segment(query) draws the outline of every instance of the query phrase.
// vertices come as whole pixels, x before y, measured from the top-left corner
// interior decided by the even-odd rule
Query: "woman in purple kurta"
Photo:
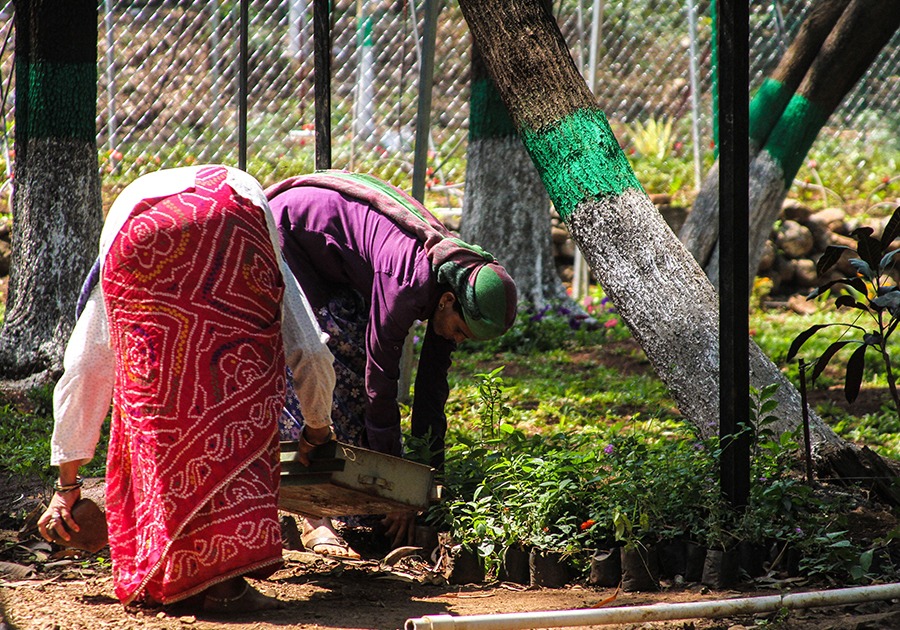
[[[449,395],[447,375],[455,345],[466,338],[485,339],[503,334],[514,322],[516,303],[515,284],[490,253],[456,238],[420,204],[405,193],[373,177],[337,171],[324,171],[282,182],[265,191],[279,231],[283,254],[330,339],[337,377],[332,418],[339,439],[394,455],[401,455],[400,415],[397,398],[402,348],[409,331],[416,321],[428,321],[417,370],[412,413],[412,434],[418,437],[430,435],[435,465],[442,465],[446,419],[443,408]]]

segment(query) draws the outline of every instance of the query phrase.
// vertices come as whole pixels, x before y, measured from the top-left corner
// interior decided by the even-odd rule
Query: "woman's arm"
[[[411,420],[411,429],[413,437],[424,437],[430,433],[431,466],[439,469],[443,467],[444,457],[445,436],[447,428],[447,421],[444,409],[449,395],[448,373],[452,362],[451,354],[456,347],[456,343],[437,334],[429,321],[421,351],[415,383],[414,398]]]

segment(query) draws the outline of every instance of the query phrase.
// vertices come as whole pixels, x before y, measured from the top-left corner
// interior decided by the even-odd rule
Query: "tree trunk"
[[[19,0],[15,1],[16,38],[16,94],[15,183],[13,203],[12,259],[5,321],[0,336],[0,377],[6,390],[48,382],[61,371],[63,353],[75,320],[75,305],[82,282],[94,259],[102,222],[102,211],[95,131],[96,107],[98,14],[96,2],[87,0]]]
[[[461,235],[464,240],[478,244],[501,258],[501,262],[516,282],[520,301],[541,307],[548,302],[562,302],[568,299],[555,267],[550,236],[550,201],[540,177],[522,143],[499,95],[484,66],[477,48],[473,46],[469,133],[467,153],[466,184],[462,218]]]
[[[753,145],[761,147],[750,166],[750,186],[749,267],[751,278],[755,276],[764,246],[795,176],[819,132],[841,101],[863,75],[874,59],[900,26],[900,3],[877,0],[852,0],[840,14],[826,37],[822,39],[825,26],[833,19],[840,2],[818,7],[822,13],[813,12],[807,22],[817,17],[794,43],[770,81],[763,87],[751,106],[751,134]],[[717,168],[710,173],[681,233],[681,239],[698,259],[704,262],[707,274],[715,285],[718,280],[718,256],[711,255],[717,241],[718,198],[716,194]],[[794,92],[791,87],[804,67],[809,64]],[[809,52],[811,46],[815,52],[814,58]]]
[[[705,436],[718,433],[718,296],[700,267],[671,231],[637,181],[606,120],[573,63],[557,25],[537,1],[460,0],[460,6],[499,91],[555,205],[609,297],[677,401],[684,416]],[[751,381],[757,388],[777,381],[781,431],[798,426],[801,416],[799,393],[751,341]],[[811,431],[816,448],[843,443],[826,424],[813,414]]]
[[[771,76],[766,79],[750,103],[750,154],[751,160],[758,152],[779,120],[792,96],[803,79],[825,40],[851,0],[820,0],[812,8]],[[707,174],[692,208],[679,233],[679,237],[701,266],[707,267],[713,254],[718,238],[718,162]]]

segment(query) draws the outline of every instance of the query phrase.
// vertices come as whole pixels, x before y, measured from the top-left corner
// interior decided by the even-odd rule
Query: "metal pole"
[[[221,45],[221,21],[219,12],[220,8],[218,3],[210,3],[208,6],[210,13],[210,28],[211,32],[210,41],[210,57],[211,61],[210,68],[211,84],[218,90],[220,84],[222,72],[222,60],[220,51]],[[213,99],[207,119],[215,124],[219,123],[219,117],[221,113],[221,107],[219,97]]]
[[[238,124],[239,156],[238,163],[240,169],[246,170],[247,166],[247,111],[248,89],[248,62],[249,0],[241,0],[240,7],[240,16],[239,39],[240,44],[239,57],[239,103]]]
[[[591,24],[591,39],[590,43],[587,75],[586,80],[591,93],[595,95],[596,68],[602,24],[602,16],[605,4],[602,0],[593,0]],[[574,256],[572,291],[572,297],[579,302],[589,291],[589,267],[580,249],[576,248]]]
[[[290,56],[295,59],[301,59],[304,51],[305,43],[303,28],[303,20],[307,11],[307,4],[306,0],[288,0],[288,51]]]
[[[315,104],[315,166],[318,170],[331,168],[332,159],[331,152],[331,119],[331,19],[330,0],[313,0],[314,21],[314,82]]]
[[[699,102],[700,83],[697,62],[698,53],[697,48],[697,14],[695,0],[687,0],[687,7],[689,31],[689,67],[691,98],[691,122],[695,186],[696,191],[700,190],[702,182],[702,163],[699,126],[700,107]]]
[[[722,492],[736,509],[746,507],[749,497],[750,420],[749,415],[749,275],[748,271],[749,181],[749,5],[739,0],[719,0],[719,25],[718,29],[720,64],[719,120],[720,130],[719,228],[720,232],[720,319],[719,328],[720,368],[720,436],[722,451],[720,466]]]
[[[413,173],[412,196],[419,201],[424,203],[427,158],[429,147],[432,92],[437,19],[439,11],[438,0],[425,0],[423,20],[422,51],[419,76]]]
[[[112,0],[104,0],[104,18],[106,50],[105,58],[106,62],[107,98],[107,123],[108,145],[110,153],[110,164],[115,168],[119,167],[112,153],[116,148],[115,98],[116,94],[115,85],[115,59],[114,48],[115,40],[113,32],[114,26]]]
[[[804,435],[805,463],[807,482],[808,485],[813,485],[813,474],[812,457],[808,408],[808,402],[806,382],[806,371],[807,365],[802,357],[799,361],[799,370],[801,405],[801,415]]]
[[[419,75],[412,188],[412,196],[424,204],[428,152],[430,144],[430,125],[435,46],[439,0],[424,0],[422,43],[418,55],[420,68]],[[398,401],[408,402],[410,398],[411,378],[414,359],[413,352],[413,329],[409,330],[401,355],[400,378],[398,385]]]
[[[374,81],[375,81],[373,31],[374,17],[366,12],[365,4],[360,0],[357,4],[357,42],[358,62],[354,105],[353,136],[354,140],[364,143],[369,142],[375,132],[374,111],[375,94]]]

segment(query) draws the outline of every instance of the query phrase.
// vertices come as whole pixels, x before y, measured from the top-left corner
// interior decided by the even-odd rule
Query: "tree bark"
[[[550,200],[531,159],[524,147],[492,81],[488,75],[477,47],[473,47],[469,131],[467,154],[466,181],[461,230],[463,240],[478,244],[501,258],[501,262],[516,282],[520,302],[529,303],[539,308],[548,302],[565,302],[567,296],[555,267],[550,236]]]
[[[102,222],[102,212],[95,130],[96,108],[98,11],[96,2],[85,0],[16,0],[15,5],[16,35],[16,95],[15,184],[13,202],[12,258],[5,320],[0,336],[0,379],[5,390],[28,387],[52,380],[61,370],[63,353],[75,320],[75,305],[82,282],[94,259]]]
[[[795,91],[799,86],[825,40],[851,0],[820,0],[812,8],[771,76],[766,80],[752,100],[750,106],[750,153],[751,161],[765,143]],[[692,208],[679,233],[679,237],[698,262],[706,269],[713,254],[718,238],[718,162],[708,173],[694,202]]]
[[[772,77],[763,86],[751,105],[751,137],[754,154],[750,169],[749,269],[751,278],[755,276],[764,245],[797,172],[822,127],[900,26],[900,4],[873,0],[853,0],[849,3],[837,0],[817,5]],[[714,285],[718,282],[717,230],[718,204],[717,187],[718,169],[714,168],[708,175],[680,234],[681,240],[701,263]]]
[[[684,416],[705,436],[716,434],[718,425],[718,297],[698,264],[677,239],[639,185],[606,120],[573,63],[557,25],[537,1],[461,0],[460,5],[491,75],[555,205],[609,297],[677,401]],[[756,387],[778,382],[780,430],[797,427],[801,416],[799,393],[750,340],[752,381]],[[817,447],[826,444],[839,445],[842,441],[818,417],[812,416],[812,433]]]

